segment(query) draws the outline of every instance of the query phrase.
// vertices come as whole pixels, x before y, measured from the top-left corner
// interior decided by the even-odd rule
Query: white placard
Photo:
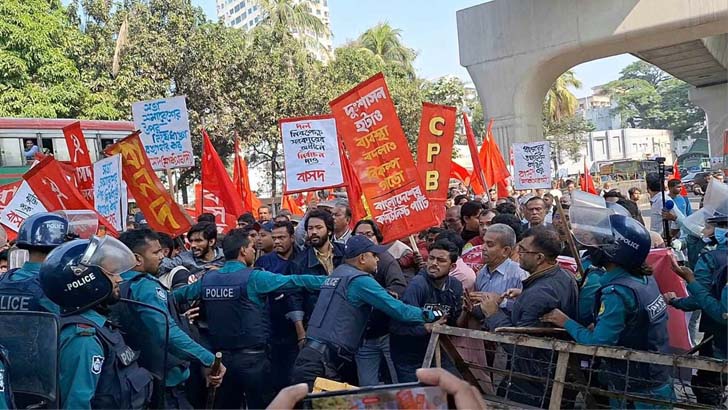
[[[99,214],[106,218],[109,223],[119,232],[123,231],[125,219],[121,202],[124,195],[122,193],[122,179],[121,156],[119,153],[94,163],[94,204],[95,208]]]
[[[45,207],[34,193],[26,181],[23,181],[19,188],[10,202],[0,213],[0,223],[6,226],[13,231],[17,232],[21,224],[31,215],[42,212],[48,212]]]
[[[518,143],[512,144],[514,160],[514,186],[515,190],[536,189],[543,188],[552,189],[552,180],[550,142],[546,141],[526,143]]]
[[[336,131],[336,124],[333,118],[311,117],[309,118],[285,119],[280,121],[280,126],[283,144],[285,167],[286,193],[290,193],[319,190],[325,188],[341,186],[344,182],[341,166],[340,154]]]
[[[170,98],[137,102],[132,105],[132,111],[135,128],[141,130],[141,140],[154,170],[190,167],[194,165],[188,116],[186,105],[185,96],[177,96]]]

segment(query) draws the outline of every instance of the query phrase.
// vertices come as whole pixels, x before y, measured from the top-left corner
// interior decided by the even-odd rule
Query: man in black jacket
[[[437,309],[446,314],[447,324],[455,326],[462,309],[463,288],[460,281],[449,275],[459,256],[459,249],[457,245],[447,239],[439,239],[429,249],[426,272],[422,272],[413,278],[402,296],[402,301],[408,304],[426,309]],[[398,383],[418,381],[415,372],[422,364],[429,340],[433,324],[423,324],[415,325],[393,322],[391,326],[391,352],[397,371]],[[454,367],[445,355],[443,361],[443,366],[454,372]]]
[[[390,354],[389,317],[380,311],[374,310],[370,316],[362,343],[355,356],[359,382],[359,386],[371,386],[380,384],[380,365],[383,359],[386,364],[392,384],[398,381],[393,361]],[[378,255],[377,271],[373,275],[376,281],[393,297],[398,298],[403,294],[406,286],[405,278],[398,262],[387,252]],[[375,223],[370,220],[360,220],[354,228],[354,235],[364,235],[375,244],[379,245],[383,240],[383,235]]]

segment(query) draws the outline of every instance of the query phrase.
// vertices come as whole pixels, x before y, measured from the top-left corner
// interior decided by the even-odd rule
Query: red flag
[[[71,163],[75,169],[75,174],[76,184],[86,200],[93,205],[94,198],[93,181],[94,183],[93,172],[93,166],[90,157],[85,138],[82,130],[80,120],[67,126],[62,129],[69,153]]]
[[[63,170],[60,163],[51,156],[46,156],[42,161],[23,175],[24,179],[48,211],[65,210],[89,210],[94,212],[97,216],[100,224],[106,228],[106,232],[114,236],[118,236],[118,233],[112,224],[97,212],[94,208],[83,196],[76,186],[70,182],[70,177]]]
[[[455,107],[452,107],[423,102],[422,112],[417,149],[418,155],[417,167],[425,187],[426,193],[431,202],[444,206],[448,195],[450,167],[457,116]]]
[[[493,185],[506,180],[511,176],[495,138],[492,133],[492,127],[494,120],[491,118],[487,130],[487,140],[489,143],[489,155],[487,159],[486,180]],[[492,180],[487,179],[488,175],[492,175]]]
[[[454,178],[460,180],[464,184],[468,184],[470,180],[470,172],[466,168],[451,160],[451,165],[450,178]]]
[[[368,213],[364,204],[363,193],[359,179],[351,164],[348,154],[342,142],[339,138],[339,146],[342,157],[342,172],[346,186],[347,196],[350,208],[352,211],[352,221],[358,221],[367,217]]]
[[[189,217],[174,200],[158,178],[145,151],[139,135],[141,131],[137,131],[117,143],[106,148],[104,152],[109,155],[120,153],[122,157],[122,174],[130,192],[135,200],[139,208],[144,214],[151,229],[177,236],[187,232],[191,226]]]
[[[23,181],[24,180],[19,180],[14,182],[0,186],[0,211],[2,211],[10,202],[19,188]]]
[[[256,218],[258,217],[258,210],[262,205],[261,201],[258,198],[251,190],[247,164],[242,151],[239,138],[236,137],[235,146],[235,154],[233,168],[233,185],[238,194],[242,199],[244,211],[251,211]]]
[[[481,164],[474,134],[466,114],[463,112],[463,120],[467,138],[468,146],[470,151],[473,168],[471,176],[471,187],[476,194],[483,194],[487,189],[487,185]]]
[[[244,213],[244,207],[241,198],[236,191],[231,180],[206,131],[202,128],[203,142],[203,153],[201,165],[201,179],[203,196],[205,197],[209,194],[218,202],[217,206],[209,207],[204,200],[202,204],[203,212],[209,212],[214,214],[229,230],[237,226],[237,218]]]
[[[304,216],[304,212],[299,206],[293,198],[292,195],[283,195],[282,208],[290,211],[294,215]]]
[[[681,175],[680,173],[677,158],[674,162],[673,167],[673,179],[681,179]],[[687,197],[688,193],[684,185],[682,185],[680,195],[684,197]]]
[[[597,194],[593,179],[590,173],[586,162],[586,158],[584,158],[584,175],[581,181],[581,190],[595,195]]]

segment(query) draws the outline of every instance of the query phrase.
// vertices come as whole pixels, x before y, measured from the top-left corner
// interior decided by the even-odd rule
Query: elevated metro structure
[[[728,129],[728,7],[728,0],[496,0],[457,11],[460,62],[468,71],[478,91],[486,117],[495,119],[494,134],[502,150],[514,142],[536,141],[542,138],[542,103],[547,91],[559,75],[578,64],[614,55],[630,53],[691,84],[690,100],[706,112],[712,156],[722,155],[723,131]]]

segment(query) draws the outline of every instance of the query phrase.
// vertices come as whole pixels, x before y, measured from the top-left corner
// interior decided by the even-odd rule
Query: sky
[[[456,11],[483,3],[483,0],[427,0],[423,1],[403,0],[328,0],[330,10],[331,28],[335,47],[357,38],[364,31],[380,22],[387,22],[394,27],[401,29],[403,41],[406,45],[416,50],[418,54],[415,64],[419,76],[430,79],[446,75],[455,75],[470,83],[471,81],[466,69],[459,64],[456,18]],[[618,78],[620,70],[637,59],[630,55],[621,55],[582,64],[574,68],[576,76],[583,84],[582,89],[572,90],[578,98],[591,94],[591,88]],[[215,0],[192,0],[193,4],[202,7],[210,19],[216,20]]]

